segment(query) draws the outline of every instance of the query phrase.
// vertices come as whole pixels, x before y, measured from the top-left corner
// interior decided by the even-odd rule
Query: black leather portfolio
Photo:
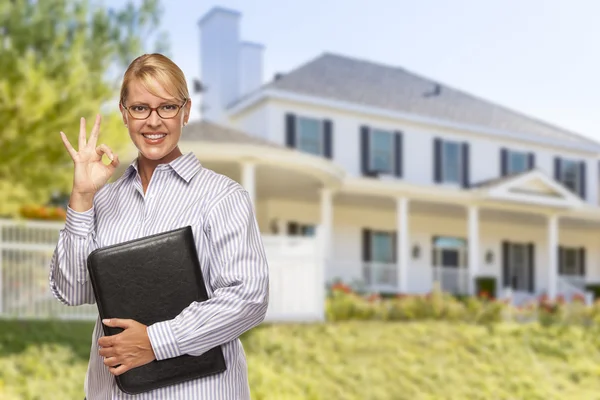
[[[173,230],[97,249],[90,253],[87,259],[87,265],[100,317],[132,319],[146,325],[150,325],[156,322],[172,319],[193,302],[204,302],[208,297],[191,227],[187,226]],[[136,394],[198,378],[219,373],[227,370],[221,346],[217,346],[200,356],[183,355],[165,360],[155,360],[145,365],[135,368],[115,377],[119,388],[125,393]],[[104,335],[109,336],[122,332],[123,328],[111,328],[103,324]]]

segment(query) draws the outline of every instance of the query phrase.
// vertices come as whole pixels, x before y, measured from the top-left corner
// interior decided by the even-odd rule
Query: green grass
[[[595,328],[589,330],[579,327],[542,327],[536,324],[516,325],[501,324],[489,327],[445,322],[388,322],[364,321],[307,325],[264,325],[244,335],[243,340],[248,359],[252,396],[254,400],[381,399],[408,400],[451,399],[487,400],[500,399],[573,399],[600,399],[600,336]],[[45,321],[28,322],[0,320],[0,399],[82,399],[84,378],[88,360],[93,323],[85,322]]]

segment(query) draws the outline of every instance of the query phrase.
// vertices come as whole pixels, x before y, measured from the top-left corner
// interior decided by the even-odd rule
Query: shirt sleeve
[[[149,326],[147,330],[156,358],[160,360],[186,354],[198,356],[213,348],[233,340],[263,321],[267,311],[269,283],[268,266],[260,233],[248,192],[244,190],[237,190],[223,198],[209,213],[207,221],[211,275],[211,283],[214,290],[213,295],[209,300],[192,304],[171,320],[159,322]]]
[[[94,218],[95,212],[94,207],[84,212],[77,212],[67,206],[65,226],[59,232],[58,242],[50,261],[49,284],[52,295],[65,305],[74,306],[85,304],[93,304],[95,300],[92,287],[89,281],[86,265],[87,256],[93,250],[95,242],[94,225]]]

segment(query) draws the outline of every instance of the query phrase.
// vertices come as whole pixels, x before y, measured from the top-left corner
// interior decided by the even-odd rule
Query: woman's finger
[[[107,156],[111,161],[112,163],[114,160],[114,156],[112,151],[107,145],[103,144],[100,145],[95,148],[97,154],[98,154],[101,158],[103,154],[106,154]]]
[[[97,113],[95,122],[93,127],[91,131],[89,142],[88,142],[91,147],[95,147],[97,143],[97,139],[98,139],[101,121],[101,117],[99,113],[98,115]]]
[[[65,134],[61,130],[60,134],[61,134],[62,141],[66,149],[69,153],[73,161],[77,153],[68,140]]]
[[[86,122],[84,117],[80,118],[80,127],[79,138],[78,142],[79,150],[81,150],[85,147],[87,142],[86,137]]]
[[[104,359],[104,363],[106,366],[113,367],[119,365],[120,363],[116,357],[105,357]]]

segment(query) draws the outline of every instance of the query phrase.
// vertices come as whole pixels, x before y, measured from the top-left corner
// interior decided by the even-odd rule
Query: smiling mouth
[[[152,133],[154,134],[142,134],[143,137],[153,140],[157,140],[162,138],[166,136],[166,134],[156,134]]]

